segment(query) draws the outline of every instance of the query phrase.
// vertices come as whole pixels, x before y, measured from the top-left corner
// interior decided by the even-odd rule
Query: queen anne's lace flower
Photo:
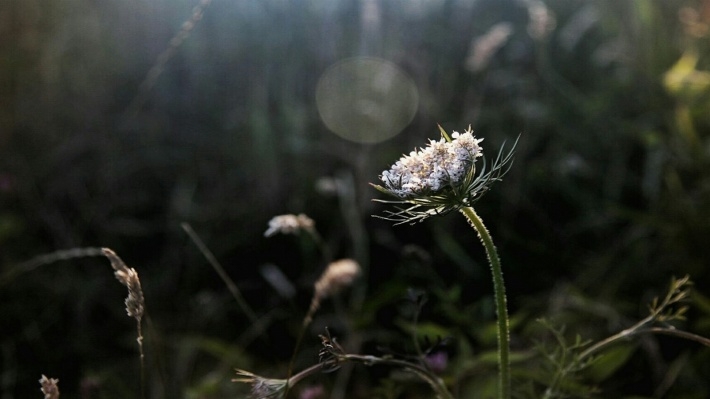
[[[412,151],[408,156],[404,156],[388,170],[384,171],[380,177],[386,188],[401,199],[407,199],[426,194],[435,194],[447,188],[461,184],[474,165],[475,160],[482,155],[482,149],[479,144],[483,139],[475,139],[470,128],[462,134],[454,131],[452,135],[453,140],[448,141],[443,137],[438,141],[431,140],[428,146],[418,151]]]
[[[438,141],[430,140],[428,146],[405,155],[379,176],[385,186],[373,185],[377,190],[398,199],[393,201],[376,200],[380,202],[410,204],[407,208],[397,208],[397,211],[386,211],[384,218],[399,223],[412,223],[421,221],[433,215],[442,214],[468,206],[472,206],[489,187],[492,182],[500,180],[507,171],[506,165],[512,160],[513,148],[503,157],[502,149],[488,171],[485,159],[478,175],[475,164],[478,157],[482,157],[481,139],[474,138],[470,126],[464,133],[454,132],[450,136],[440,127],[442,138]]]

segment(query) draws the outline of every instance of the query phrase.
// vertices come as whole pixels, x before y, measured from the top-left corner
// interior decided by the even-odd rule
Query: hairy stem
[[[499,399],[509,399],[511,395],[510,361],[509,336],[509,321],[505,288],[500,260],[491,237],[482,220],[472,207],[465,207],[460,210],[468,220],[472,227],[476,230],[481,241],[486,251],[491,269],[493,281],[497,318],[497,331],[498,351],[499,373]]]

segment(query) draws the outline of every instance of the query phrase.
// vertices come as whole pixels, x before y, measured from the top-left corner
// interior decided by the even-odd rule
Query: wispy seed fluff
[[[294,234],[299,232],[302,230],[310,231],[314,230],[315,222],[305,214],[294,215],[290,214],[274,216],[269,222],[269,227],[264,234],[265,237],[270,237],[279,233],[284,234]]]
[[[462,182],[473,167],[476,159],[482,156],[482,149],[479,144],[484,139],[476,139],[473,135],[470,125],[468,130],[463,133],[454,131],[451,136],[452,140],[448,141],[442,137],[439,141],[431,140],[427,147],[411,153],[400,158],[390,169],[383,172],[379,178],[385,185],[386,189],[396,196],[406,199],[439,192],[449,187],[458,185]]]
[[[251,392],[250,399],[256,399],[277,398],[282,397],[287,389],[289,381],[286,379],[271,379],[262,377],[247,371],[246,370],[236,369],[236,373],[239,378],[232,379],[233,382],[239,382],[251,384]]]
[[[335,261],[329,264],[318,280],[314,283],[314,293],[309,310],[303,321],[304,326],[310,324],[313,316],[320,306],[321,301],[338,293],[352,284],[359,275],[361,270],[360,266],[355,260],[346,258]]]
[[[360,273],[360,266],[354,259],[342,259],[331,263],[328,266],[314,286],[315,292],[314,296],[322,299],[333,295],[350,285]]]

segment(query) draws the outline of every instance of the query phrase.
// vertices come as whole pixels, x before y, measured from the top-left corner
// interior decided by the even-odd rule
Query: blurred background
[[[66,1],[4,0],[0,6],[0,399],[39,397],[39,376],[59,378],[63,398],[114,398],[141,397],[135,323],[124,314],[125,289],[117,283],[105,258],[88,258],[26,263],[37,256],[71,248],[110,247],[141,275],[148,314],[145,324],[147,397],[198,398],[244,397],[248,387],[230,382],[235,366],[271,377],[284,376],[315,281],[330,259],[354,257],[365,271],[354,289],[325,304],[305,336],[296,369],[316,363],[319,339],[326,326],[355,352],[379,353],[382,346],[406,353],[412,346],[396,347],[407,336],[409,315],[402,302],[411,287],[430,296],[421,316],[432,336],[454,336],[448,366],[495,384],[493,364],[481,371],[467,361],[495,347],[490,278],[484,251],[463,218],[454,214],[400,227],[372,217],[385,209],[371,183],[400,156],[439,137],[437,123],[449,131],[472,127],[489,159],[520,136],[512,169],[476,206],[500,250],[513,317],[513,350],[527,351],[543,329],[534,320],[544,316],[586,339],[602,339],[647,316],[646,303],[664,292],[671,277],[691,274],[696,290],[684,330],[710,336],[710,3],[706,0],[597,0],[186,0]],[[604,397],[704,398],[710,396],[710,353],[697,344],[671,338],[647,337],[625,354],[612,377],[595,380]],[[322,397],[374,397],[387,371],[357,368],[304,383],[323,390]],[[248,317],[180,225],[188,222],[226,269],[259,319]],[[303,234],[263,237],[273,215],[303,213],[314,219],[322,244]],[[273,284],[273,273],[285,276],[286,285]],[[401,391],[392,397],[422,397]]]

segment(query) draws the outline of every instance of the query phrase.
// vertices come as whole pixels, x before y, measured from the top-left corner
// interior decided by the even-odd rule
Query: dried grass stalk
[[[145,373],[142,328],[141,322],[145,311],[145,301],[138,274],[135,269],[127,267],[125,263],[110,249],[102,247],[101,251],[110,261],[111,265],[115,271],[115,276],[128,290],[128,295],[125,302],[128,315],[136,320],[137,326],[137,340],[139,348],[141,369],[141,385],[142,397],[145,398],[145,384],[144,371]]]
[[[330,263],[318,280],[314,283],[314,293],[308,313],[304,320],[303,325],[306,326],[311,322],[313,316],[320,306],[321,301],[326,298],[333,296],[352,284],[355,279],[360,273],[360,266],[354,259],[342,259]]]
[[[145,306],[143,293],[138,275],[135,269],[127,267],[123,261],[110,249],[106,248],[102,248],[102,252],[110,261],[112,266],[115,271],[115,276],[122,284],[128,288],[128,296],[125,301],[127,313],[132,317],[140,324],[144,311]]]

